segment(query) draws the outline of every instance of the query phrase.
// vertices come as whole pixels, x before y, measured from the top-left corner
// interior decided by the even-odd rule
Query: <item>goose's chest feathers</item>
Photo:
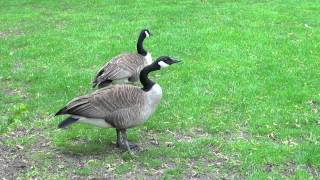
[[[162,97],[162,91],[161,87],[157,84],[156,84],[147,92],[146,93],[146,100],[143,113],[143,119],[147,119],[156,109]]]
[[[152,64],[152,57],[150,53],[148,51],[147,55],[144,56],[144,57],[146,61],[146,65],[148,65]]]
[[[162,91],[161,87],[157,84],[154,84],[152,88],[147,92],[148,102],[149,106],[151,104],[157,104],[159,103],[162,96]]]

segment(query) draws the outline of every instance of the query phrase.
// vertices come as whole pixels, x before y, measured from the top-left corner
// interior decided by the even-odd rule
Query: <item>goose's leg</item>
[[[130,142],[127,140],[127,136],[126,129],[124,129],[122,133],[123,136],[125,140],[126,144],[126,146],[128,146],[132,149],[139,147],[137,146],[139,145],[134,144],[136,143]]]
[[[124,144],[126,148],[129,152],[131,151],[127,138],[127,136],[126,129],[122,129],[124,130],[121,130],[122,138],[123,141],[122,141]]]
[[[117,129],[116,128],[117,134],[117,146],[122,149],[126,149],[126,150],[130,151],[131,148],[135,148],[138,147],[136,144],[129,142],[128,143],[126,129],[121,130]]]
[[[119,129],[116,129],[117,135],[117,144],[116,142],[117,147],[120,147],[121,143],[122,145],[121,140],[121,136],[120,138],[121,134],[121,133]]]
[[[127,136],[125,128],[124,130],[116,129],[117,133],[117,147],[121,148],[122,149],[130,151],[130,147],[128,142],[127,140]]]

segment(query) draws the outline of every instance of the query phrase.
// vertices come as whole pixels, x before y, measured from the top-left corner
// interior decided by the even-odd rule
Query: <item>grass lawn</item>
[[[267,0],[261,1],[250,0],[228,1],[221,0],[185,1],[161,1],[153,2],[145,0],[131,1],[67,1],[14,0],[0,2],[0,145],[0,177],[30,178],[37,177],[53,179],[91,177],[120,178],[137,178],[160,177],[165,179],[178,178],[239,178],[258,179],[292,177],[299,179],[319,178],[320,171],[320,3],[316,0],[300,1]],[[116,148],[115,143],[116,134],[114,129],[101,129],[81,124],[72,125],[66,130],[57,129],[57,125],[64,117],[52,117],[55,112],[73,98],[92,91],[90,82],[99,68],[108,60],[121,52],[134,52],[139,31],[146,27],[155,35],[145,41],[145,47],[155,58],[165,54],[181,59],[183,63],[152,74],[152,79],[162,86],[164,96],[155,114],[143,125],[128,131],[129,139],[139,144],[141,149],[132,156]]]

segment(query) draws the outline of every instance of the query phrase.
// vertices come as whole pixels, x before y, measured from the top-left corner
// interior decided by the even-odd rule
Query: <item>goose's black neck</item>
[[[154,63],[150,65],[145,67],[140,73],[140,81],[143,86],[142,90],[144,91],[148,91],[152,88],[155,83],[151,80],[148,78],[148,74],[153,71],[159,70],[161,68],[156,65],[158,64],[154,64]]]
[[[147,54],[147,53],[143,47],[143,42],[145,38],[145,36],[141,33],[138,39],[137,46],[137,52],[141,55],[146,56]]]

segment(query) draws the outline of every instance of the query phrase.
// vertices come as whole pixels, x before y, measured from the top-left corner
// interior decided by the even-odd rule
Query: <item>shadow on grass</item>
[[[96,142],[83,141],[81,142],[75,141],[69,140],[71,141],[64,142],[60,142],[56,143],[56,146],[63,154],[68,155],[66,154],[73,155],[89,156],[92,155],[101,155],[113,153],[121,152],[121,150],[117,148],[116,144],[115,144],[110,141],[104,142],[106,143]]]

